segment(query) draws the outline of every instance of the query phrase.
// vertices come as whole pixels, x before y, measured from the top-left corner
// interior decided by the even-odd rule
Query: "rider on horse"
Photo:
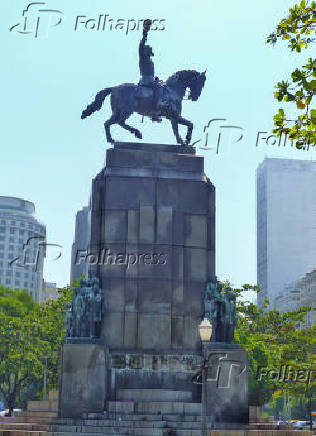
[[[150,45],[146,45],[148,33],[150,29],[152,21],[148,19],[144,21],[143,28],[143,36],[139,46],[139,66],[141,78],[139,82],[139,86],[144,86],[150,88],[153,92],[154,110],[158,110],[161,106],[160,97],[161,97],[160,93],[161,85],[158,77],[155,77],[154,72],[154,64],[151,58],[154,54]],[[161,117],[157,116],[153,116],[151,120],[161,122]]]

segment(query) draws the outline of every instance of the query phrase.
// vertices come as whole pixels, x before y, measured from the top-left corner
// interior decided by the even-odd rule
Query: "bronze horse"
[[[126,124],[126,120],[135,112],[143,116],[148,116],[154,121],[161,121],[161,116],[166,118],[170,121],[178,144],[185,145],[190,144],[192,134],[193,126],[192,122],[186,119],[181,116],[182,106],[182,101],[188,88],[189,94],[188,98],[194,102],[198,99],[204,86],[206,78],[205,72],[200,73],[193,70],[183,70],[177,72],[168,78],[166,82],[158,82],[155,88],[133,83],[126,83],[116,86],[103,89],[96,95],[95,99],[82,113],[81,118],[84,119],[102,108],[106,96],[111,95],[112,116],[104,123],[107,142],[114,143],[109,127],[115,123],[134,134],[137,138],[142,139],[142,134],[138,129]],[[187,126],[187,133],[184,142],[180,136],[178,129],[178,123]]]

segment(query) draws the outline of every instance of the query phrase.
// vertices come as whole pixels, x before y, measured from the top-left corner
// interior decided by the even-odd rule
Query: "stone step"
[[[3,421],[5,422],[0,422],[0,430],[4,429],[7,430],[19,430],[40,431],[46,431],[47,429],[47,425],[45,424],[34,423],[18,422],[20,423],[12,422],[7,422]]]
[[[21,416],[15,416],[11,417],[0,417],[0,423],[6,422],[11,423],[34,423],[32,424],[41,423],[45,424],[47,423],[47,419],[45,418],[39,418],[41,417],[36,418]]]
[[[123,436],[129,435],[136,436],[168,436],[168,429],[153,429],[141,430],[137,429],[136,431],[129,429],[120,429],[112,428],[111,430],[102,433],[76,432],[47,432],[44,436],[102,436],[114,436],[112,435]],[[207,436],[312,436],[312,432],[304,430],[281,430],[277,431],[269,430],[228,430],[223,429],[219,430],[207,430]],[[181,429],[176,432],[176,436],[201,436],[201,430],[181,430]],[[10,436],[25,436],[20,434]],[[8,436],[6,435],[0,435],[1,436]],[[26,436],[32,436],[31,434]]]
[[[97,436],[120,435],[143,436],[167,436],[169,428],[137,428],[133,429],[129,427],[124,427],[120,428],[114,427],[110,427],[106,430],[102,429],[99,431],[95,431],[96,427],[92,432],[90,429],[83,428],[82,430],[66,431],[48,431],[45,436]],[[201,436],[201,430],[182,430],[177,430],[177,436]]]
[[[111,413],[140,414],[169,414],[194,415],[201,415],[201,403],[179,402],[130,402],[109,401],[107,404],[107,411]]]
[[[117,422],[118,419],[124,422],[131,422],[131,423],[140,421],[143,422],[159,422],[163,421],[180,422],[201,422],[201,416],[170,415],[140,415],[118,414],[110,413],[112,414],[108,414],[107,418],[89,419],[57,418],[51,421],[51,424],[58,425],[96,425],[94,426],[102,425],[106,425],[107,421]],[[209,420],[212,418],[210,416]]]
[[[46,421],[57,417],[57,412],[41,411],[26,411],[22,413],[24,414],[19,416],[24,416],[30,418],[45,418],[46,420]]]
[[[142,401],[149,402],[158,401],[168,402],[172,401],[181,402],[192,402],[192,391],[177,391],[165,389],[118,389],[116,396],[117,400],[129,400],[135,402]]]
[[[34,412],[32,411],[47,412],[57,412],[58,410],[58,401],[54,400],[48,400],[46,401],[28,401],[27,404],[27,411]]]
[[[40,431],[20,430],[8,430],[0,429],[0,436],[47,436],[47,432],[45,431]],[[70,436],[69,432],[66,436]]]

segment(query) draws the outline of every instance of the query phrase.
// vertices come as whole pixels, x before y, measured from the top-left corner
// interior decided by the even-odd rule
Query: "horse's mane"
[[[194,70],[182,70],[178,71],[172,75],[167,79],[166,84],[167,86],[171,86],[175,84],[179,83],[179,81],[186,81],[194,76],[196,77],[200,75],[200,73]]]

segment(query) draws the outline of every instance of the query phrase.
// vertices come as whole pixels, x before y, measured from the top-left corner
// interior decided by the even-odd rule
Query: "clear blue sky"
[[[38,218],[47,225],[48,242],[64,245],[64,256],[57,262],[46,262],[44,278],[64,286],[69,280],[70,251],[74,232],[74,218],[77,210],[87,204],[92,180],[104,163],[106,145],[102,123],[110,116],[109,99],[101,111],[85,121],[80,120],[81,111],[100,89],[128,81],[138,81],[138,45],[141,33],[133,31],[126,35],[123,30],[110,31],[74,30],[76,16],[81,15],[97,19],[100,14],[109,14],[110,18],[139,19],[148,17],[165,19],[165,31],[150,33],[149,40],[155,52],[156,73],[163,80],[179,69],[207,70],[207,81],[199,102],[184,102],[183,115],[195,123],[194,140],[201,138],[203,127],[211,118],[226,118],[228,124],[242,126],[245,130],[245,139],[228,149],[228,136],[224,136],[218,155],[213,151],[200,151],[205,157],[205,170],[217,189],[217,273],[220,278],[229,278],[235,285],[256,281],[255,184],[255,169],[265,156],[312,159],[314,152],[298,152],[289,147],[283,149],[263,144],[256,148],[257,131],[269,131],[272,126],[272,117],[277,107],[272,98],[274,84],[307,59],[307,52],[301,55],[291,54],[283,43],[274,48],[265,45],[265,38],[285,14],[292,1],[266,0],[262,2],[250,0],[215,2],[208,0],[141,0],[130,2],[119,0],[47,0],[45,8],[62,10],[63,21],[44,38],[41,27],[39,36],[9,32],[9,28],[22,21],[21,14],[29,2],[22,0],[1,0],[0,6],[1,58],[1,119],[0,140],[1,148],[0,195],[23,197],[35,203]],[[130,117],[130,123],[143,131],[144,142],[174,143],[171,128],[167,121],[157,125],[147,120],[142,124],[139,116]],[[135,140],[132,135],[115,126],[112,134],[119,140]]]

